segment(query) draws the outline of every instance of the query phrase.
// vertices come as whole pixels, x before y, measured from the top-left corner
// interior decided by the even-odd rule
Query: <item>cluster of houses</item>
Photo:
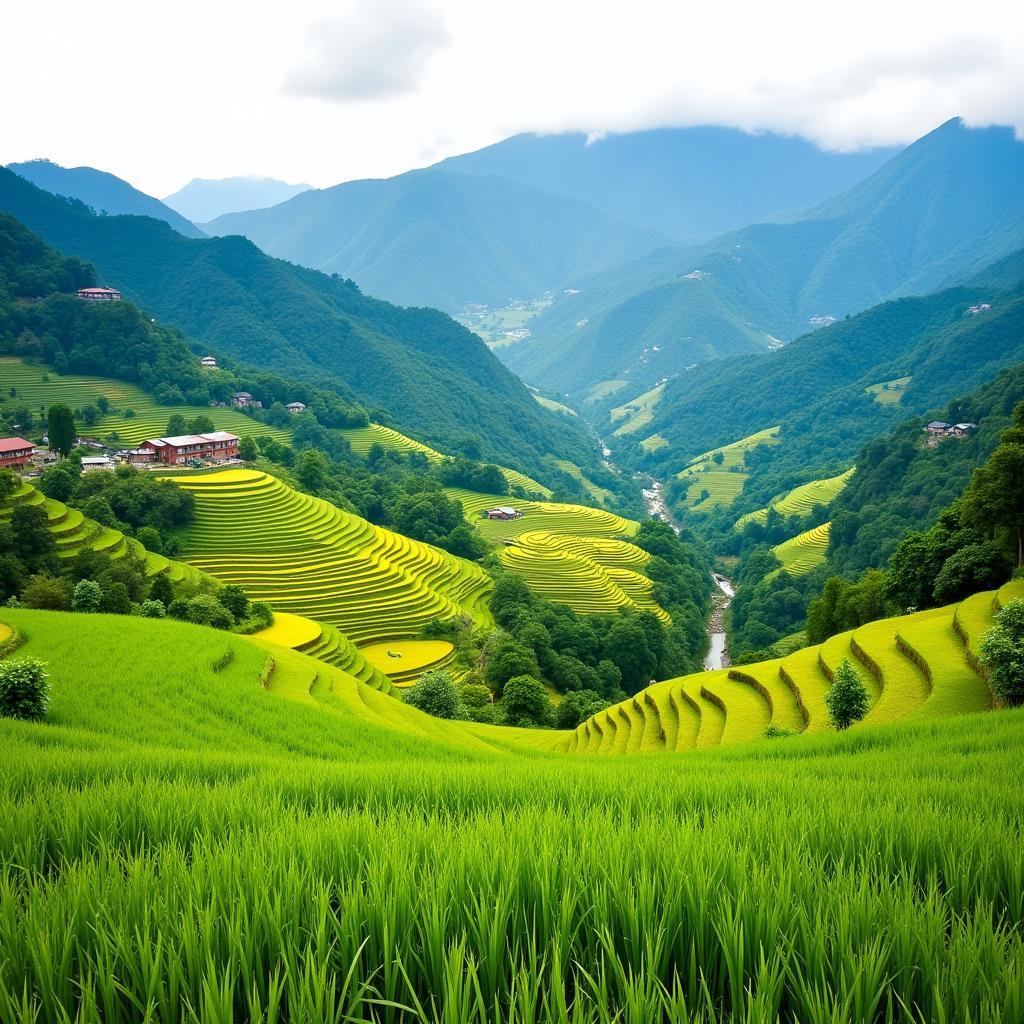
[[[941,421],[932,421],[923,429],[927,435],[927,443],[933,447],[941,441],[949,438],[962,439],[968,437],[977,430],[977,424],[966,422],[951,424]]]
[[[79,299],[92,302],[116,302],[121,300],[121,294],[119,290],[113,288],[103,287],[91,287],[78,289],[76,294]]]
[[[232,394],[230,402],[231,406],[240,409],[263,409],[262,401],[255,399],[253,395],[246,391],[239,391]],[[286,408],[290,414],[295,415],[306,410],[306,405],[298,401],[287,403]],[[205,369],[217,369],[217,359],[211,355],[205,355],[200,360],[201,366]],[[210,403],[214,405],[223,405],[226,403]]]

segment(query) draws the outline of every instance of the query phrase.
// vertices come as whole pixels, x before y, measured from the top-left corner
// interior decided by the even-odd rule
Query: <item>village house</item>
[[[83,472],[99,470],[112,470],[116,467],[114,460],[108,456],[90,456],[81,458],[81,464]]]
[[[211,355],[206,356],[202,357],[200,361],[203,368],[212,369],[218,368],[216,358]]]
[[[496,507],[486,511],[484,514],[487,519],[499,521],[508,521],[517,519],[522,517],[523,513],[518,509],[511,507]]]
[[[215,431],[208,433],[177,436],[147,440],[129,454],[129,460],[133,462],[147,461],[152,462],[158,461],[168,465],[182,465],[190,459],[208,459],[214,461],[221,461],[237,457],[239,441],[238,436],[226,431]]]
[[[78,289],[76,293],[78,298],[86,301],[99,302],[116,302],[121,300],[121,294],[119,290],[105,287],[94,287]]]
[[[932,421],[924,428],[927,433],[934,436],[945,436],[949,430],[951,425],[942,421]]]
[[[948,434],[961,439],[966,437],[978,430],[976,424],[964,422],[955,424],[949,429]]]
[[[306,405],[301,402],[294,402],[287,404],[286,408],[290,415],[294,415],[298,414],[306,410]]]
[[[33,455],[34,445],[20,437],[0,438],[0,469],[9,469],[22,468],[27,465]]]
[[[245,391],[242,391],[232,394],[232,405],[239,408],[244,408],[254,406],[255,402],[252,394]]]

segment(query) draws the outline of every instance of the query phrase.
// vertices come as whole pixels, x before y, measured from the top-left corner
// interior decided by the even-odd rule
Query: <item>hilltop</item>
[[[222,216],[204,226],[212,235],[243,234],[271,255],[353,279],[364,289],[398,303],[433,306],[457,313],[470,303],[503,306],[516,298],[531,297],[562,286],[570,278],[616,265],[668,241],[661,233],[610,219],[582,201],[553,196],[497,177],[481,177],[433,170],[409,172],[390,179],[348,182],[329,189],[309,191],[272,208]]]
[[[7,168],[38,187],[56,195],[77,199],[101,215],[132,215],[153,217],[166,223],[180,234],[193,238],[204,237],[204,232],[177,210],[136,189],[126,181],[107,172],[88,167],[67,168],[44,159],[8,164]]]
[[[532,336],[525,342],[499,350],[502,358],[525,379],[579,395],[602,380],[625,378],[635,382],[637,394],[656,381],[719,355],[763,349],[891,298],[927,291],[966,277],[1024,246],[1024,200],[1019,186],[1024,177],[1024,147],[1007,128],[969,129],[955,118],[906,148],[859,184],[803,213],[771,223],[753,224],[700,245],[666,248],[612,270],[579,279],[531,324]]]

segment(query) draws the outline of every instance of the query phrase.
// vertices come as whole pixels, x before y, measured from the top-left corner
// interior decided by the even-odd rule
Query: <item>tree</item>
[[[1015,599],[1004,606],[996,616],[995,623],[981,638],[981,659],[988,671],[989,682],[997,698],[1006,705],[1019,706],[1024,703],[1024,601]]]
[[[77,468],[69,462],[62,462],[57,465],[46,470],[39,479],[37,485],[39,490],[46,496],[62,502],[67,502],[73,493],[79,481],[80,475]]]
[[[621,615],[614,623],[605,638],[603,648],[603,656],[617,665],[622,675],[622,685],[627,693],[634,693],[647,686],[657,665],[657,658],[650,648],[647,634],[637,617]]]
[[[233,617],[235,621],[240,621],[245,617],[249,604],[247,596],[243,588],[236,584],[229,584],[218,591],[216,597],[219,602]]]
[[[166,609],[164,604],[158,600],[149,599],[145,601],[140,605],[139,612],[142,617],[153,618],[164,618],[166,614]]]
[[[567,694],[563,701],[555,708],[554,715],[555,726],[560,729],[573,729],[591,717],[609,706],[609,702],[592,690],[581,690]]]
[[[47,513],[44,506],[20,504],[14,508],[10,522],[13,553],[17,556],[32,570],[47,564],[56,549],[56,542],[53,534],[49,531]]]
[[[49,707],[51,687],[44,663],[29,657],[0,662],[0,716],[29,721],[39,721],[45,719]]]
[[[465,717],[465,710],[462,704],[459,691],[447,672],[435,670],[423,674],[416,683],[403,694],[405,702],[422,711],[435,717],[454,720]]]
[[[939,604],[946,604],[961,600],[976,592],[998,587],[1008,579],[1011,571],[1011,563],[999,546],[993,542],[968,545],[948,556],[934,582],[934,600]]]
[[[249,462],[255,461],[259,456],[259,452],[258,447],[254,439],[250,436],[245,436],[240,439],[239,446],[239,454],[242,460]]]
[[[185,617],[187,621],[220,629],[230,629],[235,622],[231,614],[214,596],[206,594],[200,594],[188,600],[185,604]]]
[[[488,687],[478,683],[469,683],[460,687],[460,697],[463,705],[470,719],[477,722],[496,723],[498,710],[493,701],[493,697]]]
[[[41,573],[31,576],[22,592],[21,599],[27,608],[49,610],[67,610],[70,602],[70,587],[65,579]]]
[[[500,692],[508,680],[516,676],[527,675],[536,677],[541,674],[535,655],[530,649],[510,638],[505,638],[500,643],[488,661],[485,672],[487,681]]]
[[[136,539],[148,550],[158,554],[163,553],[163,540],[158,530],[151,526],[144,526],[139,528],[136,534]]]
[[[99,611],[103,595],[103,591],[99,584],[90,579],[83,579],[77,583],[72,594],[71,607],[74,612],[93,613]]]
[[[50,450],[58,452],[62,456],[67,456],[75,445],[77,437],[77,432],[73,413],[70,407],[63,403],[56,403],[48,408],[48,437]]]
[[[524,674],[512,677],[505,683],[502,699],[507,724],[522,727],[535,727],[548,725],[551,720],[551,703],[548,694],[540,680],[531,675]]]
[[[830,720],[835,728],[844,730],[865,717],[868,709],[868,696],[866,688],[858,673],[845,657],[836,672],[834,681],[824,697],[829,711]]]
[[[173,599],[173,591],[170,579],[167,573],[159,573],[153,578],[149,593],[149,599],[159,601],[163,604],[165,608],[170,605]]]
[[[184,435],[188,429],[188,425],[184,416],[178,412],[170,416],[166,426],[166,436],[177,436]]]
[[[313,449],[307,449],[299,454],[294,467],[295,476],[304,489],[315,494],[323,488],[327,480],[327,473],[329,466],[328,459],[323,453]]]
[[[1024,444],[1003,442],[998,446],[984,466],[976,470],[965,493],[965,514],[979,525],[995,532],[1001,529],[1007,530],[1012,537],[1017,566],[1024,564]],[[1015,412],[1015,421],[1020,412],[1020,406]],[[1012,429],[1008,434],[1015,435]]]
[[[121,582],[112,582],[104,586],[100,607],[101,611],[110,614],[129,614],[131,610],[131,599],[127,586]]]

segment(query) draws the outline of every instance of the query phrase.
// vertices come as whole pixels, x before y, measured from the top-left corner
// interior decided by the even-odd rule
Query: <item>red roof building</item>
[[[159,461],[168,465],[180,465],[193,458],[219,461],[237,457],[239,440],[238,436],[226,431],[216,431],[211,433],[178,436],[146,440],[131,455],[131,461],[141,461],[137,458],[147,452],[151,453],[149,461]]]
[[[29,461],[33,453],[34,446],[29,442],[19,437],[0,439],[0,469],[10,469],[24,467]]]
[[[121,301],[121,294],[119,290],[111,288],[99,287],[78,289],[76,294],[78,298],[88,301],[111,302]]]

